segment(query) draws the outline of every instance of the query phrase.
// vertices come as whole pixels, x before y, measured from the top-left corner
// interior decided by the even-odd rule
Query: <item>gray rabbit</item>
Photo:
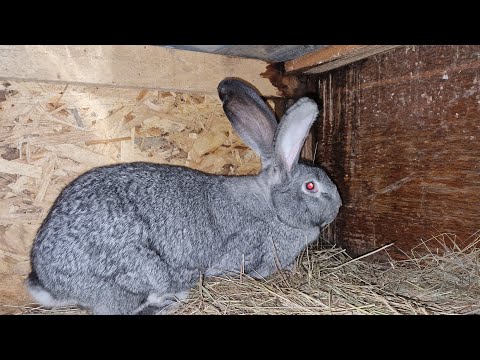
[[[334,220],[342,203],[337,188],[322,169],[297,162],[301,149],[311,126],[318,115],[318,107],[312,99],[302,98],[289,108],[278,125],[273,113],[255,90],[241,80],[225,79],[217,87],[225,112],[235,130],[261,158],[262,170],[257,176],[226,176],[212,175],[184,167],[146,163],[129,163],[95,168],[78,177],[61,192],[37,233],[31,253],[32,270],[27,280],[27,288],[37,302],[48,307],[78,305],[92,310],[94,314],[150,314],[162,312],[179,299],[184,299],[203,273],[206,277],[243,271],[256,278],[266,277],[279,269],[290,268],[303,248],[318,238],[321,228]]]

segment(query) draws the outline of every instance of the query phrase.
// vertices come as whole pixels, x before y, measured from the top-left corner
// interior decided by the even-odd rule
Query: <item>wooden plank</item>
[[[344,203],[334,225],[330,240],[345,247],[355,256],[392,242],[405,253],[425,240],[442,233],[457,234],[459,246],[466,245],[473,240],[470,236],[480,228],[480,141],[480,62],[478,58],[480,46],[409,46],[365,60],[361,65],[353,65],[320,76],[320,93],[324,103],[323,123],[317,129],[315,136],[319,143],[316,158],[323,164],[338,186]],[[389,248],[391,256],[401,257],[402,253]],[[430,242],[433,249],[440,244]]]
[[[280,62],[296,58],[325,46],[326,45],[232,45],[234,46],[225,47],[215,51],[215,53],[220,54],[254,58],[275,62]]]
[[[285,62],[285,70],[287,73],[292,72],[302,72],[306,74],[317,74],[332,70],[365,58],[399,47],[400,45],[331,45],[314,52],[289,61]]]
[[[267,62],[255,59],[244,59],[215,54],[202,53],[154,46],[122,45],[65,45],[61,46],[43,45],[26,46],[20,45],[1,45],[0,50],[0,79],[49,82],[76,83],[83,84],[154,89],[169,91],[194,92],[206,94],[215,94],[218,83],[226,77],[238,77],[254,85],[265,97],[278,96],[277,90],[268,80],[259,75],[266,71]]]
[[[172,48],[195,51],[219,54],[258,59],[274,62],[281,62],[295,58],[329,45],[168,45]]]

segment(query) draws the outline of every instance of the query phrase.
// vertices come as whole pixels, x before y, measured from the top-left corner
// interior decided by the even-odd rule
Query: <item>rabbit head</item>
[[[257,179],[280,220],[290,226],[305,228],[326,225],[334,220],[342,203],[340,196],[335,185],[321,168],[300,162],[299,158],[302,147],[312,125],[318,114],[318,107],[314,101],[306,97],[300,99],[288,109],[278,124],[272,111],[254,88],[241,80],[233,79],[225,79],[218,85],[218,91],[224,110],[234,129],[242,138],[246,144],[250,147],[261,157],[262,169]]]

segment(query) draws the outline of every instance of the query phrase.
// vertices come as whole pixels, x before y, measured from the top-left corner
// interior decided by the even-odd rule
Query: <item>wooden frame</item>
[[[288,73],[301,72],[305,74],[317,74],[332,70],[365,58],[391,50],[402,45],[331,45],[314,52],[305,55],[289,61],[285,62],[285,72]]]
[[[193,92],[205,94],[215,94],[218,83],[226,77],[238,77],[250,82],[266,97],[280,96],[276,88],[265,78],[260,75],[266,71],[268,63],[257,59],[237,58],[223,55],[203,53],[166,48],[157,46],[121,45],[64,45],[60,46],[52,45],[5,45],[0,47],[0,79],[45,82],[59,82],[73,84],[84,84],[130,88],[154,89],[166,91]]]

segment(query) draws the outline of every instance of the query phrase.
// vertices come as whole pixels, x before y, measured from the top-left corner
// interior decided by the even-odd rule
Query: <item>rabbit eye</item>
[[[314,190],[315,189],[315,185],[314,182],[309,182],[305,184],[306,189],[310,191]]]

